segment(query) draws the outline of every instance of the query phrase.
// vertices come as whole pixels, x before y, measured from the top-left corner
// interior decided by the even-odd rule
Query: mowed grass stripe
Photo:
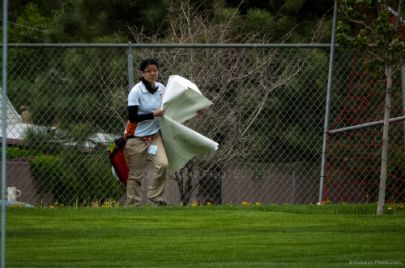
[[[32,209],[18,208],[10,208],[7,212],[7,267],[335,267],[350,266],[350,261],[384,260],[395,261],[405,264],[405,211],[395,210],[393,214],[382,217],[375,216],[375,206],[286,206],[234,207],[227,206],[213,207],[124,208],[95,209],[87,208],[36,208]]]

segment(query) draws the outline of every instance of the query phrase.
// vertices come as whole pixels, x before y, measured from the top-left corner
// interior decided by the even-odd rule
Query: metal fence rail
[[[210,203],[214,204],[295,203],[314,203],[318,201],[319,183],[328,63],[329,45],[263,45],[247,44],[206,46],[121,44],[117,45],[24,45],[10,44],[9,49],[9,105],[15,109],[9,111],[7,185],[15,186],[23,192],[18,200],[35,205],[61,204],[86,206],[110,200],[122,200],[126,189],[113,177],[106,149],[106,142],[122,134],[126,120],[126,101],[130,86],[137,78],[138,63],[145,57],[156,57],[161,64],[160,79],[165,84],[170,74],[178,74],[194,82],[215,105],[185,124],[189,127],[218,142],[219,150],[214,154],[195,158],[181,171],[169,174],[166,195],[171,204]],[[329,134],[325,178],[325,199],[332,201],[372,202],[378,196],[371,191],[372,198],[364,198],[364,188],[370,186],[357,176],[367,170],[366,177],[379,168],[379,162],[356,156],[369,153],[365,149],[367,142],[372,138],[377,152],[381,131],[373,129],[374,133],[344,134]],[[362,123],[381,119],[383,99],[376,98],[379,84],[365,79],[362,90],[353,84],[353,63],[351,54],[339,54],[336,58],[336,72],[331,102],[331,129],[357,124],[355,120],[346,120],[346,113],[363,119]],[[397,189],[404,189],[404,168],[400,163],[400,156],[392,155],[402,171],[393,175]],[[401,124],[397,123],[392,133],[395,146],[404,149]],[[403,201],[404,193],[394,191],[389,200],[395,202]],[[367,107],[361,106],[362,96],[366,92],[376,92],[374,96],[367,97]],[[353,102],[359,110],[350,110],[347,106]],[[357,169],[355,173],[347,171],[346,164]],[[402,97],[396,89],[394,99]],[[348,192],[356,193],[356,197],[349,197]],[[353,157],[347,151],[355,152]]]

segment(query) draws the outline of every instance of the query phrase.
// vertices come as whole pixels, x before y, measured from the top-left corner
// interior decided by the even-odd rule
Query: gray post
[[[328,80],[326,98],[325,112],[324,129],[323,135],[322,152],[321,168],[320,179],[319,197],[318,204],[321,204],[323,197],[324,178],[325,174],[326,152],[327,140],[329,124],[330,102],[330,98],[332,85],[334,56],[335,46],[336,25],[337,9],[337,5],[336,0],[334,2],[334,9],[333,18],[332,33],[330,47],[329,65],[328,74]]]
[[[382,141],[381,164],[381,168],[379,189],[377,207],[377,216],[383,215],[384,211],[385,195],[386,190],[387,168],[388,155],[389,139],[389,125],[390,121],[389,120],[390,116],[391,104],[391,96],[392,84],[393,68],[390,64],[389,66],[385,65],[386,81],[385,97],[384,112],[383,135]]]
[[[128,62],[128,80],[129,90],[133,87],[134,83],[133,70],[133,60],[132,47],[131,42],[129,42],[128,53],[128,58],[127,56]]]
[[[2,194],[2,203],[1,238],[1,267],[4,268],[5,266],[6,248],[5,250],[6,242],[5,244],[6,238],[6,197],[5,199],[6,191],[6,163],[7,157],[6,153],[7,145],[7,84],[7,38],[8,16],[8,0],[3,0],[3,39],[2,46],[3,44],[2,55],[2,174],[1,188]]]
[[[401,82],[402,87],[402,112],[404,116],[405,114],[405,65],[403,66],[402,67],[402,79],[401,77],[402,83]],[[403,135],[405,141],[405,122],[404,120],[403,127]],[[404,146],[404,150],[405,152],[405,148]]]

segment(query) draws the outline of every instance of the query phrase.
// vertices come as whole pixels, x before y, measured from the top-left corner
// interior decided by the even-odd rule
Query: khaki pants
[[[125,150],[129,171],[129,175],[127,183],[127,205],[139,205],[141,201],[141,186],[147,164],[147,160],[151,160],[153,164],[153,171],[151,175],[150,185],[147,194],[147,198],[152,201],[164,201],[163,196],[166,180],[166,169],[168,165],[168,162],[160,134],[158,134],[150,141],[145,141],[140,138],[127,139]],[[153,155],[148,155],[148,149],[151,144],[158,146],[157,154]]]

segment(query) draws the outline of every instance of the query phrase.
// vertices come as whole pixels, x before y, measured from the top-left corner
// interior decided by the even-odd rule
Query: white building
[[[20,144],[23,139],[23,135],[26,129],[34,125],[24,123],[20,115],[7,97],[7,127],[6,131],[7,135],[7,144]],[[3,125],[4,121],[3,116],[3,91],[0,94],[0,120],[1,124],[0,133],[0,138],[3,138]]]

